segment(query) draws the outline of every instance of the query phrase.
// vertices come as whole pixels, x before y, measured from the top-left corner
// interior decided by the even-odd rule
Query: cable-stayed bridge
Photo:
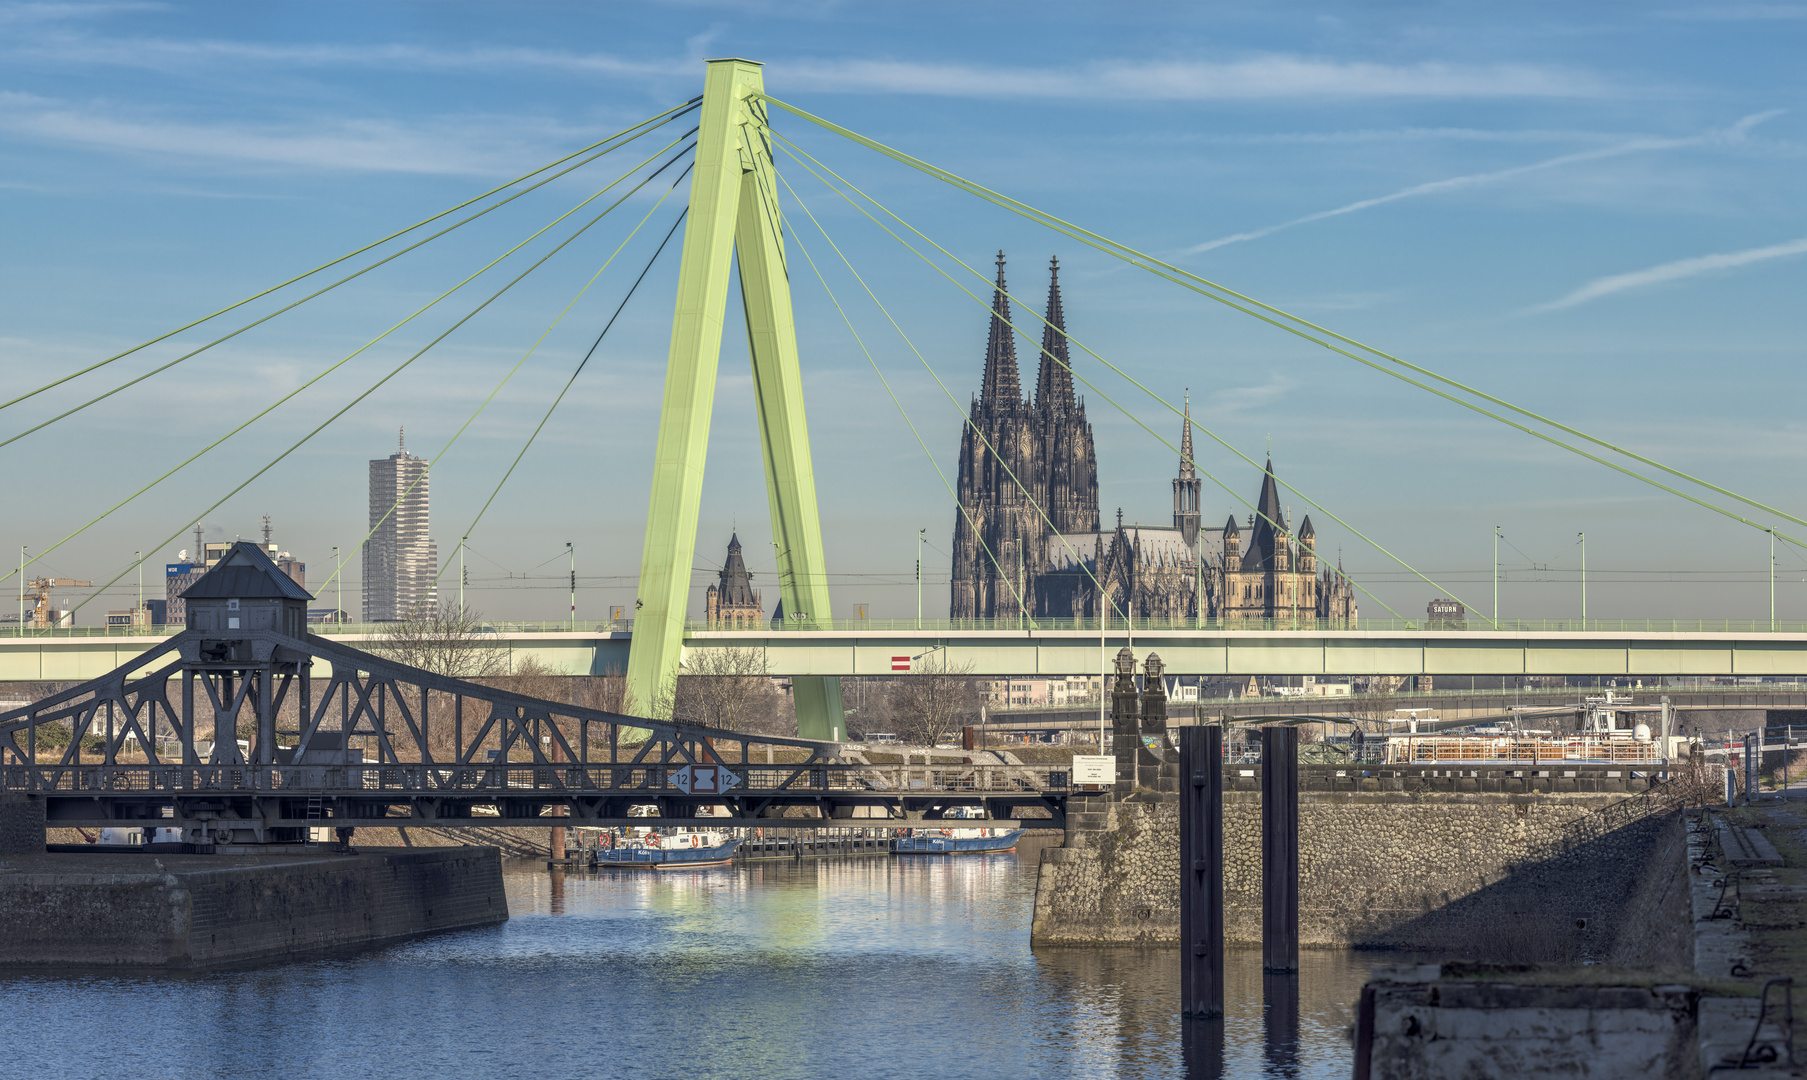
[[[1784,625],[1771,618],[1747,624],[1657,621],[1519,624],[1469,611],[1470,629],[1448,630],[1396,611],[1354,579],[1371,612],[1359,625],[1330,625],[1280,609],[1269,619],[1220,624],[1201,618],[1148,623],[1093,576],[1112,609],[1102,621],[1036,619],[1004,552],[984,551],[1020,617],[987,623],[845,623],[834,620],[791,294],[797,282],[819,282],[912,431],[918,431],[847,310],[854,298],[873,305],[970,427],[960,403],[792,182],[808,178],[969,299],[996,316],[990,277],[893,211],[793,138],[785,124],[832,134],[854,147],[1045,227],[1092,251],[1589,462],[1791,545],[1806,546],[1807,520],[1332,330],[904,153],[766,94],[761,65],[737,59],[708,62],[703,95],[234,304],[0,403],[0,410],[22,418],[49,392],[169,340],[180,354],[53,415],[23,419],[1,449],[171,369],[590,164],[617,153],[632,160],[626,171],[377,336],[227,429],[187,459],[147,470],[147,481],[71,532],[21,559],[18,574],[147,493],[478,281],[503,283],[300,438],[243,478],[222,479],[217,502],[183,510],[169,536],[134,545],[154,553],[261,479],[643,190],[652,203],[547,328],[548,335],[632,243],[658,244],[462,536],[470,537],[654,265],[670,249],[681,260],[632,628],[496,629],[494,644],[567,673],[625,672],[630,715],[653,715],[688,652],[756,649],[768,673],[792,676],[801,735],[828,742],[844,736],[839,677],[929,670],[946,663],[988,675],[1099,671],[1101,655],[1128,643],[1160,653],[1169,671],[1202,674],[1791,674],[1807,670],[1807,627]],[[693,626],[687,619],[702,482],[728,296],[737,273],[745,315],[781,602],[789,618],[782,628],[732,631]],[[1042,348],[1101,404],[1117,411],[1280,534],[1291,529],[1210,471],[1136,411],[1151,409],[1232,460],[1259,469],[1257,461],[1124,367],[1061,329],[1061,337],[1088,360],[1079,367]],[[92,678],[157,648],[151,638],[24,632],[0,642],[0,675],[11,678]],[[1288,493],[1440,595],[1458,596],[1332,508],[1283,480]],[[546,338],[542,333],[445,445],[439,462]],[[1028,340],[1055,327],[997,285],[1022,314],[1008,329]],[[1031,486],[1010,476],[1027,512],[1049,521]],[[839,264],[858,292],[837,296],[824,270]],[[322,671],[337,671],[332,649],[317,648]],[[956,507],[954,487],[923,445]],[[130,563],[88,598],[125,579]]]

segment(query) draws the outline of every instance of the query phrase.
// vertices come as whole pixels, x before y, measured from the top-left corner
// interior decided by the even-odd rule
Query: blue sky
[[[1802,54],[1807,4],[263,4],[45,3],[0,6],[0,389],[8,399],[360,246],[699,93],[704,56],[761,59],[773,95],[1267,302],[1802,517],[1800,369],[1807,240]],[[1040,302],[1049,255],[1060,255],[1069,331],[1171,404],[1190,390],[1198,418],[1251,458],[1271,447],[1281,478],[1476,607],[1491,606],[1492,526],[1504,529],[1502,615],[1558,618],[1579,612],[1577,532],[1587,531],[1590,615],[1759,619],[1767,613],[1768,536],[1468,412],[1045,231],[789,117],[781,131],[974,267],[1006,250],[1013,289]],[[683,191],[655,209],[657,181],[204,520],[211,537],[253,536],[264,513],[317,582],[366,532],[366,467],[407,427],[409,449],[433,459],[433,533],[449,553],[668,229]],[[798,168],[783,172],[953,393],[950,401],[792,203],[790,218],[900,399],[901,415],[813,276],[793,276],[836,605],[913,614],[916,530],[927,529],[928,612],[942,611],[954,508],[904,415],[951,478],[963,405],[979,380],[986,312]],[[14,497],[0,543],[41,551],[412,312],[664,144],[664,135],[605,158],[358,280],[7,447]],[[471,537],[469,604],[499,618],[562,617],[564,543],[577,547],[581,617],[632,601],[676,261],[661,258]],[[39,562],[33,572],[105,581],[147,550],[155,594],[173,533],[512,278],[517,255]],[[737,527],[756,573],[772,566],[743,338],[726,334],[697,563],[710,564]],[[1175,457],[1101,392],[1177,443],[1166,407],[1085,358],[1105,517],[1166,521]],[[1320,544],[1373,593],[1362,613],[1419,612],[1434,591],[1353,532],[1313,512]],[[213,322],[3,411],[2,439],[209,341]],[[647,222],[445,455],[439,451],[643,216]],[[1807,552],[1779,547],[1780,614],[1807,619]],[[1200,443],[1200,465],[1249,498],[1256,473],[1228,450]],[[131,593],[131,573],[79,617],[88,624]],[[1249,510],[1207,483],[1207,518]],[[275,308],[266,300],[218,320],[218,335]]]

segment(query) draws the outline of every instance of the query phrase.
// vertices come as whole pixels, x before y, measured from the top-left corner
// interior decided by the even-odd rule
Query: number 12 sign
[[[690,765],[679,769],[672,776],[673,784],[686,794],[697,795],[720,794],[741,783],[741,778],[720,765]]]

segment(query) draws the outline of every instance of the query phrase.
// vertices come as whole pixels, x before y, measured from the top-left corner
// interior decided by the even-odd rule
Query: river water
[[[1382,954],[1307,951],[1297,979],[1261,976],[1258,950],[1232,950],[1227,967],[1226,1020],[1183,1053],[1175,950],[1031,949],[1028,944],[1039,844],[1012,855],[827,860],[673,872],[550,873],[540,864],[510,864],[505,871],[511,921],[502,927],[437,936],[351,957],[200,975],[0,974],[0,1074],[49,1078],[339,1078],[562,1077],[937,1080],[1079,1077],[1348,1077],[1353,1002],[1371,964],[1399,962]]]

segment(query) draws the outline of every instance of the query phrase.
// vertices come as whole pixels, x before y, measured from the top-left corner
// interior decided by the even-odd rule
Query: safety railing
[[[534,794],[632,792],[668,796],[688,794],[677,775],[683,763],[659,764],[444,765],[398,764],[267,766],[215,765],[11,765],[0,768],[0,790],[31,793],[90,793],[98,795],[298,792],[336,796],[439,794],[530,797]],[[1020,794],[1059,794],[1072,790],[1070,769],[993,765],[882,765],[808,763],[796,765],[730,766],[739,780],[724,795],[761,794],[844,793],[897,796],[931,793]]]
[[[686,622],[686,634],[761,637],[803,632],[874,633],[1075,632],[1123,636],[1129,633],[1287,631],[1314,633],[1341,632],[1384,633],[1388,632],[1469,634],[1526,633],[1807,634],[1807,621],[1754,619],[1471,619],[1464,622],[1374,618],[1340,620],[1283,617],[1260,619],[1139,618],[1134,620],[1051,618],[1023,619],[818,619],[774,625],[761,622],[747,627],[697,620]],[[578,634],[591,636],[632,633],[633,619],[558,621],[486,621],[470,628],[471,635]],[[168,637],[182,629],[179,625],[44,627],[0,625],[0,638]],[[325,636],[379,638],[394,627],[390,623],[309,623],[308,632]]]

